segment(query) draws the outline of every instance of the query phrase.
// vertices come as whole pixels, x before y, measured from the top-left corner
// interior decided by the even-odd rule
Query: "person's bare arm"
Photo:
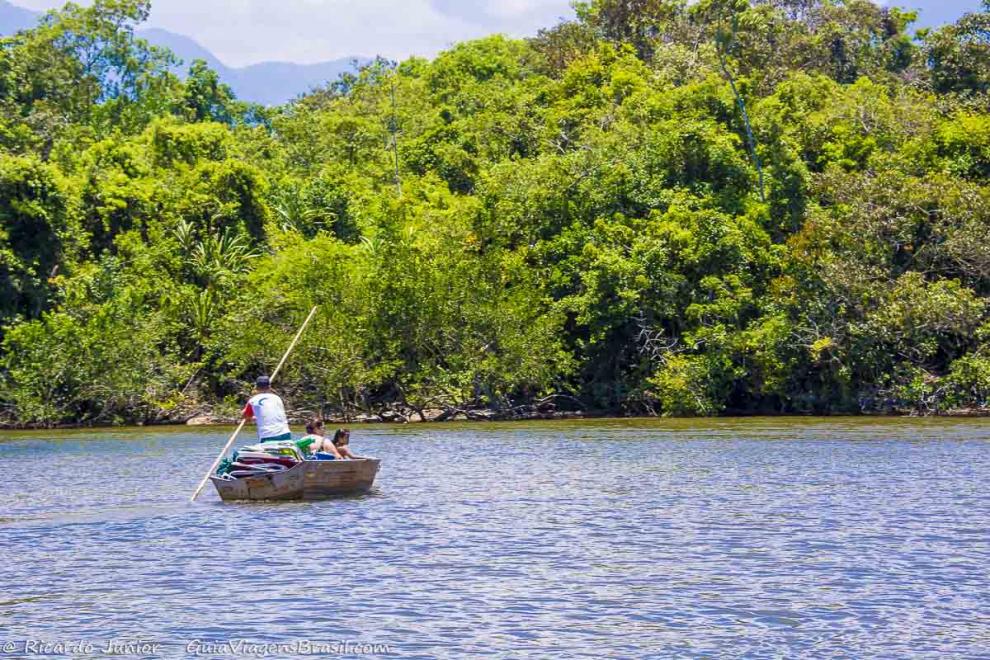
[[[357,460],[362,460],[364,457],[359,456],[355,454],[346,446],[340,448],[340,453],[346,457],[350,459]]]
[[[315,441],[311,447],[312,452],[315,453],[319,452],[332,454],[337,460],[342,458],[336,447],[335,447],[330,439],[324,436],[320,436],[318,440]]]

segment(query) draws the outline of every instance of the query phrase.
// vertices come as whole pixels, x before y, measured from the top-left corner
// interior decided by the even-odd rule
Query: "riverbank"
[[[387,408],[376,411],[335,412],[320,414],[305,410],[289,411],[289,422],[295,426],[303,426],[313,417],[318,415],[330,425],[373,424],[405,424],[463,422],[495,422],[582,419],[656,419],[664,416],[629,412],[620,410],[556,410],[527,406],[504,410],[481,408],[442,408],[417,410],[396,408]],[[209,409],[202,409],[194,413],[163,419],[115,423],[97,422],[61,423],[57,424],[0,422],[0,430],[32,430],[55,429],[112,428],[132,426],[165,427],[235,425],[241,420],[236,414]],[[782,418],[837,417],[894,418],[904,417],[933,418],[945,417],[950,418],[990,417],[990,407],[979,407],[942,410],[923,414],[913,410],[894,410],[883,412],[833,413],[779,413],[764,411],[733,411],[711,417],[720,418],[778,417]]]

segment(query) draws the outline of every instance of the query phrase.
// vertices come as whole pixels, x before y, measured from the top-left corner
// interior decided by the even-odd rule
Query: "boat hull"
[[[236,479],[225,479],[211,475],[211,481],[223,501],[249,500],[313,500],[337,497],[365,492],[371,488],[380,466],[380,460],[374,458],[327,461],[315,460],[304,461],[287,470]]]

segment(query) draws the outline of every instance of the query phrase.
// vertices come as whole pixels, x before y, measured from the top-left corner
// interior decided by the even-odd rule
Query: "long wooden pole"
[[[235,430],[201,481],[189,501],[195,501],[205,485],[245,425],[247,419],[242,419]],[[272,383],[275,378],[299,340],[302,334],[317,310],[317,306],[314,306],[297,332],[295,336],[273,372],[270,377]]]

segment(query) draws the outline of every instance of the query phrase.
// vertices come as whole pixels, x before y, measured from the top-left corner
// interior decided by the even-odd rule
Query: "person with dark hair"
[[[343,428],[339,428],[335,433],[332,440],[332,444],[340,456],[351,459],[362,459],[363,457],[353,454],[349,448],[349,441],[350,433],[349,429]]]
[[[309,421],[306,426],[307,435],[300,439],[297,444],[303,452],[317,459],[329,460],[342,458],[341,454],[335,448],[330,440],[325,437],[324,432],[324,424],[323,420],[317,417]]]
[[[261,442],[291,440],[291,432],[287,419],[282,399],[272,391],[270,378],[265,374],[256,379],[256,394],[250,398],[242,412],[244,418],[248,420],[254,419],[257,426],[258,437]]]

